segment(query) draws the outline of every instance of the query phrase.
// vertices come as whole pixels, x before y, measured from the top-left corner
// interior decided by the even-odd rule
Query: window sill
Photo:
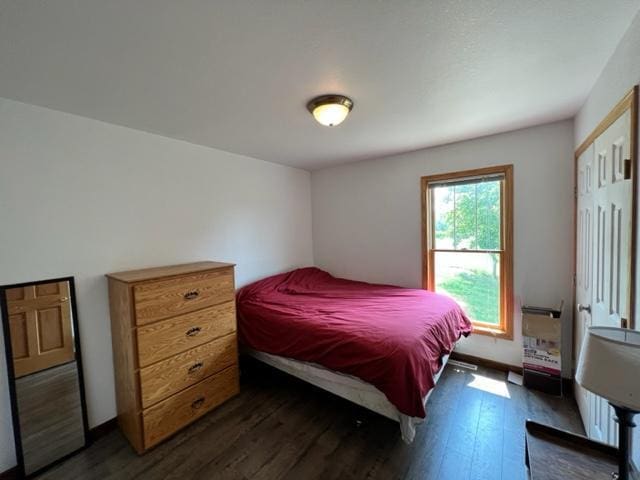
[[[500,339],[507,340],[513,340],[513,336],[512,332],[498,328],[492,327],[488,327],[483,325],[473,324],[473,330],[472,335],[477,334],[489,336]]]

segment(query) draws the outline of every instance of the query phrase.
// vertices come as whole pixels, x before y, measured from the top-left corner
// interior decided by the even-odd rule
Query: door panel
[[[593,191],[595,187],[594,162],[594,149],[592,144],[579,158],[577,164],[578,174],[576,190],[577,194],[576,273],[576,305],[591,305],[593,292],[594,270],[594,226],[595,222],[593,208]],[[580,353],[582,339],[591,322],[591,313],[586,310],[575,310],[576,323],[575,339],[576,359]],[[589,431],[590,400],[588,391],[576,384],[575,397],[585,425],[585,431]]]
[[[6,291],[15,378],[20,377],[74,360],[75,356],[72,332],[68,282],[50,283],[10,289]]]
[[[21,359],[29,356],[29,349],[27,325],[27,318],[26,313],[22,313],[10,316],[9,318],[11,337],[11,344],[14,359]]]
[[[64,314],[60,305],[56,307],[38,310],[37,321],[38,340],[41,354],[57,349],[64,348]]]
[[[626,111],[593,143],[598,157],[598,185],[594,192],[594,203],[598,213],[597,260],[596,295],[592,321],[593,325],[621,327],[623,319],[629,319],[629,295],[631,216],[632,183],[630,178],[625,178],[625,160],[630,158],[630,112]]]

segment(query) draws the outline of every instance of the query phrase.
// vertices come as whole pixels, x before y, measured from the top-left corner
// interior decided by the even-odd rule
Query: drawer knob
[[[187,300],[191,300],[196,298],[199,296],[199,292],[194,290],[195,291],[190,291],[184,294],[184,298]]]
[[[190,374],[196,373],[198,371],[203,367],[203,363],[202,362],[198,362],[189,367],[188,372]]]
[[[201,327],[192,327],[186,332],[186,336],[192,337],[198,335],[201,331],[202,330]]]
[[[205,397],[201,397],[197,399],[191,404],[191,405],[193,409],[197,409],[201,408],[204,403],[205,399]]]

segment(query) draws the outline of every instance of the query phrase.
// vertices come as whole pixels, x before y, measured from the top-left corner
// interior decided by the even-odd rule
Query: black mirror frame
[[[18,478],[31,478],[60,463],[87,447],[90,442],[86,398],[84,386],[84,377],[78,321],[75,286],[75,278],[72,276],[0,286],[0,313],[2,320],[5,348],[5,354],[10,397]],[[69,282],[71,302],[71,311],[78,376],[84,436],[84,443],[82,447],[27,475],[25,469],[20,428],[19,415],[13,366],[13,360],[6,293],[7,289],[64,281]]]

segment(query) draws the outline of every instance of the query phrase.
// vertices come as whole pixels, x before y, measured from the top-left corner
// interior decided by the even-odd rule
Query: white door
[[[581,341],[587,329],[591,324],[591,315],[590,306],[592,302],[593,278],[593,230],[594,218],[593,213],[594,191],[594,145],[592,144],[582,154],[578,159],[577,168],[577,178],[576,193],[577,197],[576,268],[576,303],[578,307],[575,315],[576,321],[575,330],[576,342],[576,358],[579,358],[581,347]],[[589,411],[590,401],[589,392],[576,384],[575,393],[576,400],[585,426],[585,430],[589,433]]]
[[[578,201],[576,287],[577,320],[576,337],[578,348],[588,325],[626,327],[629,316],[629,287],[631,260],[630,244],[631,232],[632,182],[630,178],[630,111],[628,110],[594,141],[578,160]],[[615,445],[617,441],[617,425],[613,420],[615,416],[607,401],[578,387],[578,402],[589,437],[607,443]]]
[[[628,110],[605,131],[594,143],[595,166],[596,176],[594,190],[594,211],[596,215],[596,223],[594,285],[592,309],[593,325],[620,327],[628,318],[630,259],[631,207],[632,184],[629,171],[625,176],[625,169],[630,168],[630,113]]]

